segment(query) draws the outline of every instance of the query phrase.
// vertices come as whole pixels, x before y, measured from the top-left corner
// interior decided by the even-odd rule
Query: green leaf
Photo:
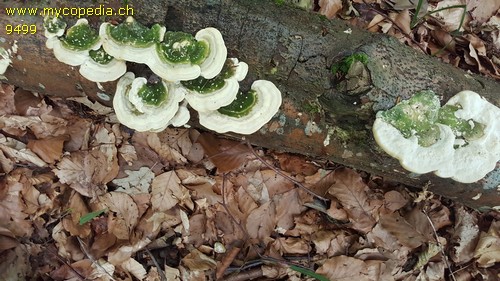
[[[323,281],[330,281],[330,280],[322,275],[318,274],[311,270],[297,266],[293,265],[290,265],[290,268],[300,273],[316,279],[316,280]]]
[[[96,211],[89,213],[88,213],[80,218],[79,223],[81,225],[82,225],[101,215],[102,214],[107,211],[107,207],[106,209],[104,209]]]

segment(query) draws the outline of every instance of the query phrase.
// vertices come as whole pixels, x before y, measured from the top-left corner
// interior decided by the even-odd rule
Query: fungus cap
[[[439,128],[438,138],[435,143],[425,147],[420,143],[418,134],[414,131],[410,137],[403,135],[404,130],[397,129],[398,121],[393,118],[406,121],[412,119],[410,116],[413,112],[408,108],[402,110],[398,107],[393,115],[378,111],[373,127],[374,137],[378,144],[390,155],[398,159],[403,167],[408,170],[417,173],[435,172],[437,176],[451,179],[464,183],[471,183],[479,180],[494,169],[500,159],[500,109],[487,101],[473,91],[462,91],[450,99],[436,114],[427,112],[414,115],[422,124],[435,126]],[[421,120],[434,115],[434,119],[427,124]],[[452,114],[450,114],[450,107],[457,109]],[[406,128],[414,128],[415,124]],[[409,102],[405,104],[413,104]]]
[[[172,32],[170,31],[165,33],[164,40],[163,42],[156,44],[156,51],[149,56],[149,61],[146,63],[154,73],[163,79],[174,82],[181,81],[192,80],[200,76],[201,72],[200,65],[209,53],[209,47],[207,43],[203,41],[198,41],[190,34],[182,32]]]
[[[213,111],[203,112],[199,112],[199,120],[201,125],[211,130],[221,133],[229,132],[229,131],[241,134],[251,134],[257,131],[273,117],[278,111],[282,101],[281,92],[272,82],[264,80],[256,80],[251,87],[252,91],[246,94],[238,93],[237,99],[227,106]]]
[[[137,63],[142,63],[146,64],[151,60],[156,48],[156,44],[163,40],[166,29],[165,27],[158,24],[153,25],[150,29],[137,22],[133,17],[129,16],[126,21],[116,26],[109,23],[102,23],[99,30],[99,34],[102,38],[103,42],[103,46],[106,52],[115,58]]]
[[[67,31],[65,37],[60,39],[56,36],[52,37],[47,40],[46,45],[49,49],[53,49],[55,57],[60,61],[71,66],[77,66],[83,64],[89,57],[89,50],[96,50],[100,48],[102,43],[97,33],[89,25],[86,19],[82,18],[77,21],[74,26],[70,27]]]
[[[222,72],[216,77],[212,79],[207,79],[200,77],[194,80],[195,85],[192,81],[180,82],[184,86],[180,89],[185,90],[186,98],[192,108],[200,112],[203,111],[211,111],[219,109],[221,107],[228,105],[235,99],[239,89],[239,81],[243,80],[248,72],[248,66],[245,62],[240,62],[235,58],[230,58],[226,64],[226,70],[222,68]],[[216,84],[215,90],[211,90],[210,87],[214,84]],[[204,91],[206,87],[208,90]],[[202,92],[198,90],[203,89]]]
[[[48,16],[44,18],[44,22],[43,24],[45,31],[44,30],[44,35],[46,38],[59,37],[63,35],[67,26],[66,22],[64,22],[61,18],[57,17],[52,17]]]
[[[179,107],[179,102],[184,99],[184,95],[176,89],[175,85],[163,82],[152,87],[158,86],[151,91],[150,85],[147,85],[147,80],[142,77],[135,78],[135,76],[132,72],[128,72],[118,80],[116,92],[113,100],[113,104],[118,120],[124,125],[138,131],[160,131],[166,128],[171,120],[177,112]],[[159,93],[162,96],[147,96],[151,93],[155,95]],[[141,96],[141,92],[146,94]]]
[[[104,82],[113,81],[121,77],[126,71],[126,65],[125,61],[113,58],[114,57],[109,56],[102,48],[96,51],[91,50],[89,53],[90,55],[89,59],[84,62],[80,67],[79,71],[82,76],[91,81],[96,82]]]
[[[451,129],[447,126],[437,124],[440,132],[440,138],[437,142],[427,147],[420,146],[417,136],[414,135],[406,139],[399,130],[381,118],[377,118],[374,123],[372,128],[375,140],[380,147],[389,155],[399,160],[401,165],[407,170],[421,174],[435,171],[447,163],[452,159],[455,137]]]
[[[450,177],[457,181],[465,183],[471,183],[479,180],[494,169],[500,159],[500,109],[483,98],[477,93],[470,91],[462,91],[451,98],[446,104],[449,105],[459,106],[459,108],[455,113],[455,117],[467,120],[472,120],[483,125],[483,133],[481,137],[466,142],[468,143],[455,149],[453,160],[436,172],[436,175],[443,177]]]
[[[223,38],[221,34],[217,29],[212,27],[208,27],[200,30],[196,33],[195,38],[199,41],[203,41],[207,43],[209,49],[209,53],[205,60],[200,64],[201,72],[201,76],[207,79],[211,79],[218,75],[221,71],[225,63],[227,56],[227,49],[224,42]]]

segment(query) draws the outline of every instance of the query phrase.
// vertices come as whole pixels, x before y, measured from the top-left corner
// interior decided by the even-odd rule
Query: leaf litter
[[[475,280],[493,280],[497,277],[500,253],[499,216],[496,212],[478,213],[456,203],[442,200],[428,191],[415,192],[377,177],[343,167],[329,170],[300,156],[252,148],[246,144],[190,129],[169,129],[161,133],[132,133],[104,116],[97,121],[67,108],[64,101],[35,95],[29,96],[23,91],[20,98],[12,94],[3,95],[4,103],[12,105],[4,113],[2,127],[1,135],[0,222],[1,280],[39,279],[44,280],[262,280],[270,279],[295,280]],[[29,133],[43,131],[50,127],[54,135]],[[2,85],[4,92],[16,90],[11,86]],[[72,127],[79,123],[79,133]]]

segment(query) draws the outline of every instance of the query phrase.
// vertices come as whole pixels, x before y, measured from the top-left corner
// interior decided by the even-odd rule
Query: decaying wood
[[[272,1],[240,0],[172,1],[154,0],[150,1],[127,1],[135,6],[135,16],[144,23],[160,22],[165,24],[169,30],[181,30],[193,33],[202,28],[210,26],[218,28],[224,36],[229,54],[249,64],[251,72],[241,86],[246,89],[254,79],[265,79],[273,81],[283,93],[284,102],[280,112],[269,124],[257,133],[246,138],[256,145],[279,150],[304,154],[316,159],[326,159],[359,169],[369,171],[406,184],[419,187],[427,186],[429,190],[476,208],[500,206],[500,167],[484,179],[474,184],[461,184],[448,179],[442,179],[430,174],[418,176],[407,172],[397,162],[378,148],[373,139],[370,129],[374,116],[371,103],[379,109],[386,109],[395,104],[396,100],[408,98],[418,90],[430,89],[442,95],[443,103],[460,90],[468,89],[479,93],[495,105],[500,106],[500,84],[487,78],[471,74],[442,63],[431,57],[417,52],[386,36],[365,32],[340,21],[328,21],[316,15],[299,10],[275,5]],[[101,87],[82,78],[76,68],[59,63],[45,46],[40,17],[15,17],[1,16],[0,25],[26,23],[36,23],[39,30],[36,35],[7,35],[4,28],[0,32],[0,46],[10,50],[14,44],[18,47],[12,65],[5,74],[8,82],[30,90],[63,97],[86,95],[107,105],[111,103],[96,96],[101,91],[112,97],[115,83],[102,83]],[[363,52],[368,55],[371,84],[370,94],[348,94],[340,90],[330,70],[333,63],[354,52]],[[56,1],[57,5],[71,7],[92,5],[87,1]],[[36,5],[35,1],[25,4],[13,2],[1,2],[2,8],[23,5]],[[136,74],[149,75],[143,66],[133,66]],[[90,21],[97,26],[102,19],[94,17]],[[195,115],[191,123],[196,125]]]

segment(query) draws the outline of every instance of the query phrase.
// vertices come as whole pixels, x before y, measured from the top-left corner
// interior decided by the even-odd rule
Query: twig
[[[393,25],[395,27],[408,39],[410,40],[419,47],[420,50],[425,54],[427,54],[426,50],[416,41],[412,38],[411,39],[410,35],[405,32],[398,26],[396,22],[395,22],[390,18],[386,15],[379,11],[373,8],[367,3],[363,0],[363,2],[367,5],[369,5],[371,10],[372,10],[383,17],[387,20],[391,22]]]
[[[81,249],[84,253],[92,262],[92,263],[96,264],[98,268],[99,268],[110,277],[111,280],[116,281],[113,277],[98,261],[87,251],[85,243],[79,238],[81,237],[76,236],[77,239],[80,244],[80,247]]]
[[[456,279],[453,272],[452,273],[451,268],[447,260],[447,256],[445,252],[444,251],[442,244],[440,243],[438,235],[434,225],[432,221],[429,216],[425,210],[422,210],[430,224],[433,230],[434,235],[441,252],[441,253],[443,256],[444,261],[447,268],[450,269],[450,274],[453,280],[456,281]]]
[[[272,165],[268,163],[258,155],[249,142],[247,140],[247,145],[252,152],[254,156],[258,159],[265,165],[276,173],[292,182],[309,194],[325,202],[331,201],[321,196],[310,190],[301,183],[287,175]]]
[[[153,255],[149,249],[145,248],[145,251],[150,255],[152,260],[154,264],[158,270],[161,280],[162,281],[168,281],[165,275],[163,270],[158,263]]]

